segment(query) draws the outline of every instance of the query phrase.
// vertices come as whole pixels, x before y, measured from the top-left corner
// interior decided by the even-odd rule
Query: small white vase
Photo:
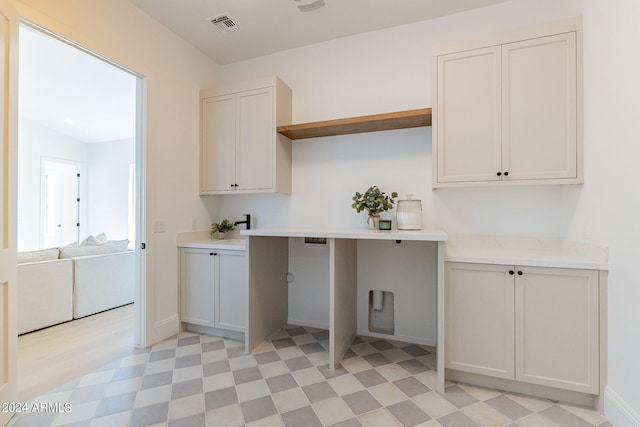
[[[380,215],[379,214],[375,214],[373,215],[369,215],[367,219],[368,228],[371,229],[375,229],[377,230],[379,226]]]
[[[218,232],[217,237],[221,240],[225,239],[226,235],[225,232]]]

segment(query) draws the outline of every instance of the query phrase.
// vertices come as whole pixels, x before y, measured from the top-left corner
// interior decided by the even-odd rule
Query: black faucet
[[[249,214],[244,214],[245,218],[245,220],[243,221],[238,221],[234,222],[234,226],[236,226],[240,224],[245,224],[247,230],[251,229],[251,215]]]

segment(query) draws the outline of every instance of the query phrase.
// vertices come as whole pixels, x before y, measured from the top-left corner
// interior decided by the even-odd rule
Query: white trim
[[[308,327],[319,329],[329,330],[329,322],[325,323],[311,322],[299,320],[288,318],[287,323],[287,324],[291,325],[295,325],[299,326]]]
[[[168,337],[175,335],[180,331],[180,322],[177,314],[166,318],[158,322],[153,325],[153,336],[155,339],[151,342],[155,343],[167,338]]]
[[[415,344],[427,345],[428,346],[437,347],[437,342],[432,339],[427,339],[423,338],[400,335],[394,334],[396,335],[383,334],[372,332],[371,331],[358,329],[357,335],[362,336],[393,340],[405,342]]]
[[[146,152],[147,102],[147,79],[138,75],[136,82],[136,168],[135,209],[136,213],[135,224],[136,245],[134,249],[136,253],[136,286],[134,321],[134,345],[139,348],[147,347],[150,343],[148,339],[148,326],[151,322],[147,315],[153,311],[148,309],[151,303],[148,299],[148,291],[146,278],[147,272],[147,263],[146,250],[141,250],[141,243],[146,243],[146,184],[147,170],[146,166],[147,156]]]
[[[619,427],[635,427],[640,426],[640,414],[635,410],[619,395],[608,385],[605,389],[605,414],[610,424]]]

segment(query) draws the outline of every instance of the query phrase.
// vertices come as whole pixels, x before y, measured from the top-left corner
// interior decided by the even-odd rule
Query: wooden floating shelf
[[[427,126],[431,126],[432,120],[432,108],[419,109],[364,116],[315,122],[281,126],[277,127],[277,132],[293,140],[320,137],[360,133],[407,128]]]

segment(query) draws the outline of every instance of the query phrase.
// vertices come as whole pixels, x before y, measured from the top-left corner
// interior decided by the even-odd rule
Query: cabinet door
[[[206,326],[214,327],[215,277],[216,273],[215,258],[210,250],[183,248],[181,250],[180,271],[181,305],[181,321]]]
[[[247,259],[244,251],[227,251],[218,253],[219,268],[216,315],[216,327],[245,333],[247,306],[248,302],[247,295],[248,284],[247,271]]]
[[[446,368],[510,379],[514,379],[514,284],[511,266],[462,263],[445,263],[446,345]]]
[[[208,98],[203,98],[201,106],[201,153],[200,188],[201,194],[224,191],[233,191],[236,182],[235,171],[236,153],[235,155],[236,125],[235,100],[233,95]]]
[[[437,182],[493,181],[502,179],[497,174],[501,170],[501,130],[500,119],[501,85],[500,81],[501,65],[501,51],[499,46],[438,56],[437,111]]]
[[[252,190],[271,189],[273,185],[274,152],[275,122],[273,107],[273,88],[268,88],[238,93],[237,148],[237,162],[236,160],[238,190]]]
[[[518,271],[524,273],[516,276],[516,380],[537,384],[596,394],[599,389],[599,326],[598,273],[594,270],[581,270],[549,268],[519,267]]]
[[[508,180],[577,178],[577,82],[576,33],[568,33],[503,45],[502,74],[502,111],[503,171],[509,171]]]

